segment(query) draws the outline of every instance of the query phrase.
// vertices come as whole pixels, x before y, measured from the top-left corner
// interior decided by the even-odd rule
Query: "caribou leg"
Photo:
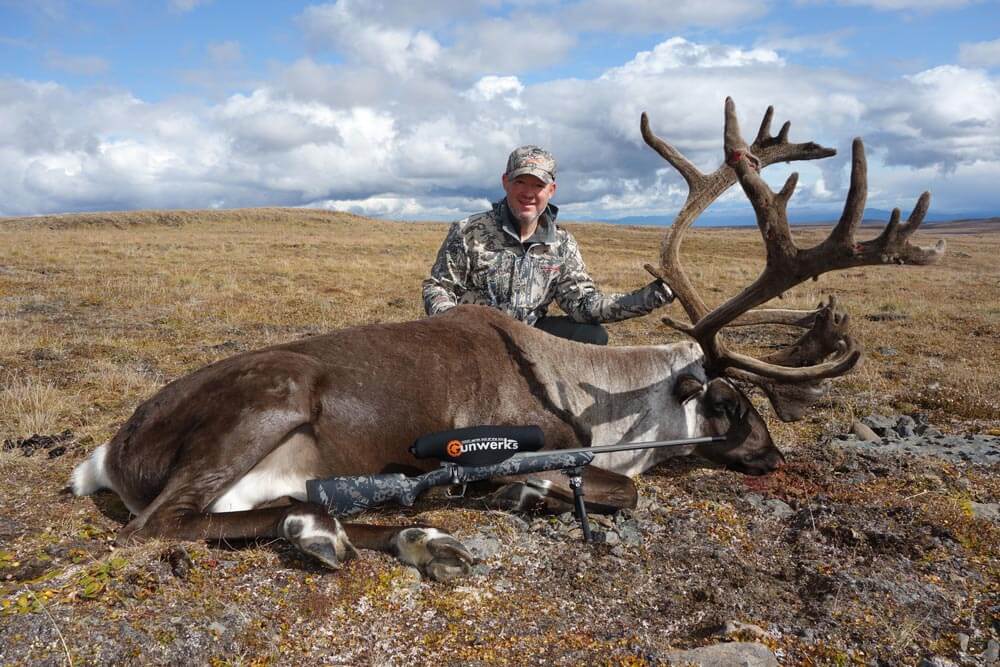
[[[474,557],[459,541],[442,531],[427,525],[399,526],[379,526],[355,523],[342,524],[318,505],[289,499],[289,505],[241,511],[216,513],[200,512],[176,502],[164,502],[151,514],[138,517],[123,528],[115,541],[119,544],[159,537],[188,540],[204,540],[215,541],[263,538],[284,538],[300,550],[333,569],[356,557],[358,548],[378,550],[389,553],[438,581],[446,581],[469,574]]]

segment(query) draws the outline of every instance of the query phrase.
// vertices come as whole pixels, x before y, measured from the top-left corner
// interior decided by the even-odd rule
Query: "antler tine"
[[[697,187],[700,181],[704,180],[704,175],[691,162],[672,146],[668,144],[654,134],[650,128],[647,114],[642,111],[640,122],[640,130],[645,142],[678,171],[688,184],[689,190]]]
[[[863,142],[860,138],[855,138],[852,143],[852,161],[850,185],[841,217],[830,236],[831,243],[842,244],[854,238],[856,231],[862,220],[867,197],[867,166]]]
[[[667,280],[692,322],[698,322],[710,311],[689,280],[680,263],[680,246],[685,232],[705,209],[737,181],[736,172],[725,162],[711,174],[703,174],[691,162],[672,146],[656,136],[651,129],[647,114],[643,112],[640,122],[641,133],[646,143],[677,170],[689,185],[687,199],[661,243],[660,268],[646,267],[652,275]],[[769,107],[765,113],[754,144],[747,152],[757,160],[758,167],[762,168],[775,162],[819,159],[833,155],[837,152],[812,142],[794,144],[788,142],[788,122],[784,124],[777,138],[770,135],[773,107]],[[667,324],[682,331],[690,328],[670,319]]]
[[[830,295],[828,303],[820,302],[815,309],[809,310],[785,309],[756,309],[750,310],[731,321],[726,327],[754,326],[768,324],[776,324],[806,328],[812,327],[816,321],[817,316],[827,311],[836,310],[838,303],[835,295]]]
[[[936,248],[928,250],[911,245],[908,239],[922,221],[929,205],[929,194],[922,195],[905,227],[898,224],[898,214],[894,214],[883,232],[878,238],[862,243],[855,243],[854,235],[861,222],[867,194],[867,168],[863,143],[859,138],[853,141],[851,182],[841,218],[826,240],[809,249],[799,249],[791,238],[787,217],[787,203],[794,189],[796,174],[792,175],[779,193],[775,194],[760,176],[753,160],[729,159],[754,209],[767,252],[767,264],[757,280],[739,294],[709,313],[696,323],[692,334],[701,344],[717,369],[741,369],[782,382],[811,382],[845,373],[861,359],[860,346],[844,330],[840,337],[841,348],[830,361],[822,362],[818,356],[809,367],[789,369],[786,365],[755,359],[729,351],[714,338],[718,332],[748,310],[761,304],[809,278],[828,272],[855,266],[884,264],[891,262],[929,263],[937,260],[945,250],[941,241]],[[738,132],[734,106],[727,99],[726,116],[726,152],[731,156],[746,146]]]

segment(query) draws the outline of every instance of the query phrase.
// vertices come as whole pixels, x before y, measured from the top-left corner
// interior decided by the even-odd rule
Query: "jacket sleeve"
[[[456,306],[466,289],[466,282],[468,275],[468,258],[461,223],[457,222],[451,226],[432,267],[430,277],[422,282],[422,291],[425,310],[428,315],[440,314]]]
[[[575,240],[570,236],[566,242],[564,261],[556,285],[555,298],[562,310],[575,321],[593,323],[618,321],[644,315],[657,308],[673,301],[674,295],[667,285],[660,280],[656,280],[632,292],[623,294],[618,293],[604,294],[599,291],[586,269]]]

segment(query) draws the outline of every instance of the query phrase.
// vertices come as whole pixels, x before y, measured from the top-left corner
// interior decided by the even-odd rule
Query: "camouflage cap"
[[[505,174],[509,180],[524,174],[529,174],[537,177],[547,184],[555,182],[556,166],[556,161],[552,154],[534,145],[527,145],[516,149],[509,155]]]

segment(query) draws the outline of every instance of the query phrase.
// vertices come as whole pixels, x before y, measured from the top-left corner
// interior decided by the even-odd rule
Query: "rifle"
[[[726,441],[726,436],[709,436],[672,440],[623,443],[602,446],[540,451],[544,440],[541,429],[536,426],[518,427],[478,426],[431,434],[419,437],[408,450],[418,459],[435,458],[441,462],[440,467],[427,473],[411,477],[400,473],[336,477],[306,481],[307,501],[322,505],[333,515],[346,515],[360,512],[385,503],[394,502],[404,506],[412,506],[419,495],[428,489],[439,486],[462,486],[477,481],[506,476],[557,470],[567,475],[574,494],[575,515],[581,524],[586,542],[592,541],[583,496],[582,468],[591,463],[597,455],[614,452],[696,445]]]

